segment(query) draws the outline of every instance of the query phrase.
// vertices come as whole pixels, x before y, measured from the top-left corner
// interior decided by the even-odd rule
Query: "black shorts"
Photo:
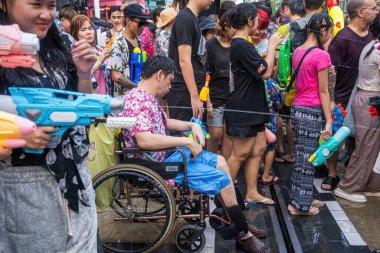
[[[261,132],[265,131],[265,125],[263,124],[258,124],[260,125],[244,126],[233,126],[231,127],[227,126],[226,129],[227,135],[231,136],[232,137],[244,138],[249,137],[256,137],[259,132]]]
[[[289,117],[286,117],[291,115],[291,107],[284,105],[283,106],[279,111],[279,116],[283,118],[287,118]]]
[[[188,121],[192,118],[193,114],[192,110],[191,101],[190,95],[188,91],[169,91],[167,95],[166,96],[169,108],[169,110],[170,118],[184,121]],[[184,109],[187,108],[189,109]]]

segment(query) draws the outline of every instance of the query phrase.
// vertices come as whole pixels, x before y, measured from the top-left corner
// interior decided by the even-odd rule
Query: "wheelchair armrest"
[[[184,178],[182,184],[182,186],[185,190],[187,192],[189,191],[187,173],[187,161],[185,153],[180,149],[178,147],[164,148],[166,149],[148,150],[142,149],[139,147],[133,147],[129,148],[124,148],[120,151],[116,151],[117,154],[137,153],[154,152],[174,151],[176,151],[180,152],[183,158],[183,162],[184,164],[183,168]]]

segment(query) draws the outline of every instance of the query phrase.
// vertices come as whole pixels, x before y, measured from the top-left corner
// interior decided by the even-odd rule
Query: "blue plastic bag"
[[[187,166],[188,184],[190,188],[203,193],[207,195],[215,195],[219,194],[220,190],[227,186],[231,182],[227,174],[223,171],[219,169],[216,169],[217,159],[217,155],[213,153],[207,151],[203,151],[195,160],[191,160],[190,156],[190,152],[187,148],[181,147],[181,148],[185,153],[187,162]],[[183,158],[180,152],[176,152],[166,159],[165,158],[165,162],[182,162]],[[181,184],[184,177],[184,173],[179,173],[175,178],[175,182]]]

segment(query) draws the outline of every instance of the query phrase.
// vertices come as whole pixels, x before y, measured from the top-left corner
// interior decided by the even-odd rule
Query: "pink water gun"
[[[16,115],[0,111],[0,149],[11,149],[23,147],[26,143],[22,137],[26,136],[34,132],[37,128],[35,124],[31,121]]]
[[[21,31],[18,25],[10,25],[6,26],[0,26],[0,66],[6,68],[27,67],[31,67],[36,64],[36,60],[31,56],[37,54],[40,45],[39,40],[35,34],[25,33]]]

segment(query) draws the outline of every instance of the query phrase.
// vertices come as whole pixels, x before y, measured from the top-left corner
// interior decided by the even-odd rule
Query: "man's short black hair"
[[[323,5],[324,1],[325,0],[305,0],[306,9],[309,10],[318,10]]]
[[[165,56],[157,55],[158,56],[151,57],[145,62],[141,72],[141,79],[148,79],[154,75],[156,73],[161,70],[164,74],[166,76],[170,74],[174,74],[175,69],[175,65],[173,60]]]
[[[305,4],[304,0],[290,0],[288,6],[292,16],[298,15],[299,16],[304,17],[306,13]]]
[[[108,18],[110,19],[113,12],[123,12],[120,10],[120,6],[111,6],[109,10],[108,11]]]

